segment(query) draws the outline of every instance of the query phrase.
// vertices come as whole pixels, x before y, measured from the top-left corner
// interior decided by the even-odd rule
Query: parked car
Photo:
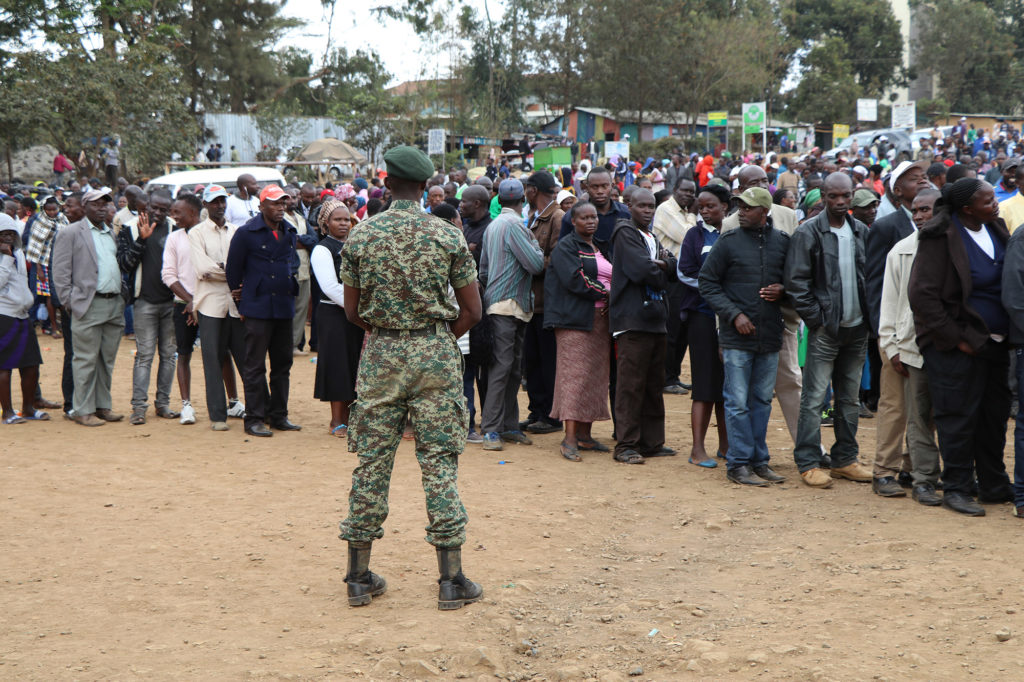
[[[175,197],[182,188],[193,192],[198,185],[206,186],[210,184],[217,184],[223,186],[229,193],[233,193],[237,188],[237,179],[240,175],[247,174],[253,175],[261,187],[271,183],[275,183],[282,187],[286,182],[284,176],[277,170],[271,167],[251,166],[212,168],[177,172],[151,179],[144,187],[144,191],[148,194],[158,187],[165,188]]]
[[[915,154],[920,148],[920,140],[926,138],[930,138],[932,133],[932,128],[924,128],[915,130],[911,134],[912,144]],[[944,139],[951,134],[953,126],[939,126],[938,128],[943,138]]]
[[[891,148],[896,150],[895,158],[897,162],[911,157],[913,152],[911,136],[906,130],[890,128],[856,132],[844,139],[838,146],[824,152],[824,156],[830,159],[835,159],[841,151],[849,152],[855,139],[859,149],[863,149],[876,144],[884,136]]]

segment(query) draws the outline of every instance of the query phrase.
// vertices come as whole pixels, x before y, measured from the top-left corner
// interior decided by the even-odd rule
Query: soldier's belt
[[[374,331],[378,336],[395,338],[400,337],[417,337],[441,334],[447,331],[446,323],[442,322],[438,322],[430,326],[417,329],[402,330],[396,329],[374,328]]]

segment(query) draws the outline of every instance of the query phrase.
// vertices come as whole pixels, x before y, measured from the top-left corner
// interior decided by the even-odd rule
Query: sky
[[[394,76],[393,84],[416,78],[421,71],[423,55],[419,54],[422,42],[407,23],[378,19],[369,9],[382,3],[386,0],[339,0],[336,4],[331,43],[332,47],[345,47],[351,52],[361,48],[375,50],[381,57],[386,67]],[[322,59],[327,42],[327,16],[320,0],[286,0],[283,13],[287,16],[302,18],[308,22],[305,28],[294,30],[281,39],[279,45],[300,47],[313,53],[318,63]],[[489,0],[492,17],[501,15],[500,0]],[[485,0],[456,0],[461,3],[465,1],[481,9]]]

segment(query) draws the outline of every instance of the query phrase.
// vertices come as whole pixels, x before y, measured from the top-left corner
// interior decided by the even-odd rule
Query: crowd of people
[[[856,149],[828,158],[817,147],[806,155],[678,153],[665,161],[587,158],[568,167],[517,174],[491,160],[475,180],[463,168],[428,177],[413,207],[377,176],[321,187],[310,184],[260,187],[250,175],[238,177],[236,192],[214,185],[169,194],[161,188],[149,193],[118,178],[113,190],[94,180],[35,199],[5,191],[5,214],[0,216],[0,400],[5,424],[48,420],[50,408],[86,427],[124,420],[114,409],[111,380],[130,305],[135,345],[129,424],[145,424],[151,400],[156,417],[197,423],[191,400],[191,357],[200,348],[210,428],[228,431],[228,418],[242,418],[246,434],[262,437],[302,428],[289,420],[290,371],[294,355],[318,351],[313,398],[330,404],[329,435],[348,438],[351,413],[366,399],[357,382],[369,333],[404,329],[381,310],[379,326],[354,323],[344,266],[350,237],[400,210],[426,212],[459,228],[478,275],[483,319],[459,337],[467,441],[490,451],[531,442],[530,434],[563,432],[558,451],[569,462],[599,451],[628,466],[678,453],[666,442],[664,394],[691,395],[689,463],[707,470],[723,466],[735,484],[765,487],[786,479],[772,468],[766,439],[773,398],[778,399],[802,482],[823,489],[838,479],[865,482],[881,497],[905,497],[970,515],[984,515],[984,503],[1010,502],[1024,518],[1024,419],[1011,392],[1024,375],[1024,248],[1014,230],[1024,222],[1023,177],[1014,130],[981,149],[962,124],[949,137],[924,141],[915,159],[899,159],[883,148]],[[39,391],[38,319],[49,333],[64,340],[63,405],[49,402]],[[858,443],[858,420],[878,419],[876,457],[864,463]],[[1010,409],[1017,415],[1015,483],[1011,484],[1002,460]],[[612,419],[614,445],[594,439],[592,424]],[[20,371],[22,403],[16,411],[10,394],[14,369]],[[409,438],[420,436],[412,413],[402,417]],[[822,447],[821,427],[834,428],[835,445]],[[690,384],[682,383],[682,362],[689,356]],[[520,415],[519,391],[526,386],[527,414]],[[457,310],[457,287],[442,292]],[[176,380],[181,408],[171,402]],[[355,288],[365,297],[371,282]]]

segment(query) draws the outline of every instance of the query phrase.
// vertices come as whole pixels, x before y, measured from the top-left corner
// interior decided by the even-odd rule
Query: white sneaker
[[[231,418],[244,418],[245,414],[245,408],[244,404],[240,401],[235,400],[234,404],[230,405],[227,411],[227,416]]]
[[[184,402],[181,411],[180,423],[184,425],[196,424],[195,410],[189,402]]]

